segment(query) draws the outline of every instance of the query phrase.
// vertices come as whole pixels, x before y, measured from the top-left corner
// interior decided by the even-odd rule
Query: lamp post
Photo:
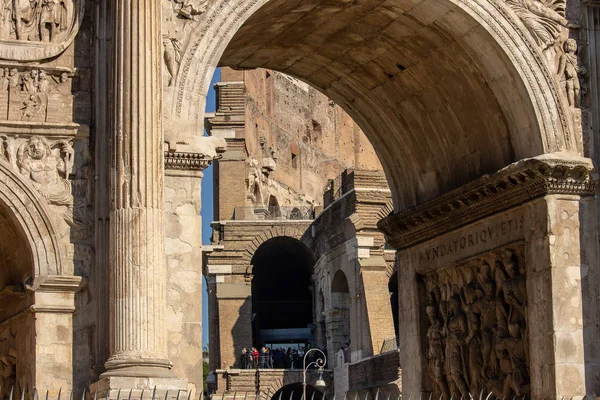
[[[326,363],[326,356],[323,351],[317,348],[314,348],[307,351],[304,356],[303,361],[303,396],[302,400],[306,400],[306,385],[307,387],[306,378],[307,370],[313,365],[318,368],[319,376],[315,384],[315,387],[320,388],[325,388],[326,384],[323,378],[323,370]],[[318,357],[316,361],[313,361],[306,365],[307,356],[313,351],[318,352],[322,355],[322,358]]]

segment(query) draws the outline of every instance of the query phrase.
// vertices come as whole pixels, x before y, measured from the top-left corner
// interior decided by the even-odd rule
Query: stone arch
[[[275,42],[268,48],[282,51],[269,58],[265,52],[251,58],[257,48],[249,41],[254,37],[244,30],[244,24],[260,13],[261,7],[273,7],[298,3],[291,0],[219,0],[211,3],[204,16],[205,20],[192,35],[192,39],[181,64],[169,118],[190,132],[201,131],[204,99],[213,72],[219,63],[240,68],[264,67],[281,70],[313,85],[341,105],[355,120],[370,139],[381,159],[393,193],[396,212],[419,204],[466,183],[484,174],[494,172],[517,160],[555,151],[582,152],[581,139],[575,132],[565,100],[543,54],[523,23],[506,3],[487,0],[427,0],[411,2],[411,8],[404,10],[402,5],[388,2],[381,18],[403,20],[395,28],[394,37],[409,35],[408,31],[418,31],[405,53],[413,52],[428,56],[422,46],[433,37],[446,40],[452,55],[446,54],[457,83],[448,93],[464,90],[460,103],[469,99],[493,98],[493,110],[466,126],[459,110],[438,108],[436,112],[446,113],[456,126],[471,133],[464,154],[452,154],[454,149],[462,148],[457,137],[433,125],[429,117],[436,119],[435,112],[424,119],[413,119],[414,115],[426,115],[436,104],[423,104],[418,101],[394,104],[388,90],[412,90],[410,84],[418,86],[431,81],[426,69],[410,73],[412,65],[396,63],[396,71],[383,68],[366,70],[364,66],[353,70],[347,65],[338,65],[340,69],[349,68],[348,76],[339,76],[324,64],[327,57],[317,52],[302,60],[304,66],[320,71],[320,75],[302,75],[291,66],[298,61],[293,44],[286,48]],[[381,101],[358,95],[364,84],[382,93]],[[239,37],[245,38],[247,47],[234,48],[228,53],[226,48]],[[431,84],[424,89],[433,88],[431,98],[444,98],[447,93],[437,92],[439,85]],[[430,141],[422,141],[423,135],[412,131],[431,132]],[[374,53],[380,50],[382,43],[370,43],[370,48]],[[478,79],[481,83],[472,87],[467,75]],[[400,89],[402,79],[411,80],[407,89]],[[462,172],[450,171],[462,160]],[[392,83],[380,84],[387,74]],[[396,79],[403,71],[409,71],[405,78]],[[341,2],[340,8],[358,6]],[[405,113],[391,111],[404,106]],[[368,58],[366,54],[357,54],[356,58]],[[389,132],[406,134],[392,137]],[[320,20],[316,19],[312,23],[314,28]]]
[[[244,263],[247,267],[246,273],[251,275],[252,271],[251,261],[256,251],[262,244],[271,239],[278,237],[282,237],[286,236],[295,239],[300,240],[305,231],[307,226],[298,227],[294,226],[277,225],[277,226],[270,227],[255,237],[244,249],[242,258]]]
[[[28,185],[12,168],[8,163],[0,160],[0,182],[3,186],[0,190],[0,204],[12,212],[15,221],[26,238],[30,248],[34,270],[32,272],[33,277],[51,275],[63,275],[62,256],[58,235],[51,218],[46,208],[40,200],[37,192]]]

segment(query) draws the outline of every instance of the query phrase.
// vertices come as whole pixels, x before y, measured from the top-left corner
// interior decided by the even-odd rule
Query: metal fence
[[[380,389],[376,389],[375,396],[366,391],[350,393],[346,393],[337,397],[335,393],[332,394],[327,391],[321,392],[313,392],[311,396],[307,396],[308,400],[411,400],[523,400],[527,399],[532,400],[538,400],[530,396],[515,396],[507,398],[501,397],[496,397],[491,393],[486,394],[482,392],[474,395],[469,393],[461,395],[452,395],[451,397],[441,396],[437,397],[430,393],[426,394],[422,393],[414,396],[398,393],[384,392]],[[269,392],[265,393],[248,394],[247,392],[239,394],[235,392],[211,395],[211,400],[304,400],[300,392],[296,397],[292,391],[290,395],[284,395],[285,392],[280,390],[278,395]],[[560,400],[597,400],[598,398],[592,395],[582,395],[584,396],[561,397]]]
[[[384,392],[377,388],[374,396],[366,390],[359,392],[350,393],[346,392],[338,397],[335,392],[328,390],[322,392],[315,391],[310,395],[307,400],[422,400],[518,400],[525,399],[536,400],[535,398],[528,396],[505,398],[495,397],[492,393],[466,394],[448,397],[442,396],[437,397],[431,394],[404,395],[400,393],[391,393],[388,389]],[[84,389],[80,400],[107,400],[111,399],[122,400],[205,400],[203,391],[194,396],[191,391],[179,390],[158,390],[155,386],[153,389],[129,390],[118,390],[116,395],[109,395],[108,391],[102,396]],[[67,390],[39,391],[35,388],[31,390],[17,390],[14,386],[9,389],[0,386],[0,399],[7,400],[74,400],[76,396],[74,392]],[[273,394],[269,388],[268,392],[248,393],[229,392],[209,395],[210,400],[304,400],[301,393],[294,395],[298,390],[290,391],[290,395],[284,394],[286,391],[279,390]],[[597,396],[589,395],[568,397],[564,396],[560,400],[597,400]]]
[[[158,389],[155,387],[151,389],[127,390],[118,390],[116,396],[109,395],[109,391],[105,391],[104,396],[86,389],[81,394],[81,400],[107,400],[111,399],[124,400],[204,400],[204,393],[200,391],[197,395],[193,395],[191,391],[183,390],[170,390]],[[18,388],[11,386],[10,389],[0,386],[0,400],[73,400],[78,397],[74,391],[70,390],[63,390],[62,388],[50,390],[38,390],[36,387],[30,390]]]

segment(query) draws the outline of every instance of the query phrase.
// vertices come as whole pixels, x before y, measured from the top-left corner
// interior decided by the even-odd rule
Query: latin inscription
[[[475,229],[458,237],[449,239],[436,245],[427,247],[415,253],[414,256],[419,265],[430,263],[476,246],[487,245],[494,243],[501,239],[510,237],[510,236],[523,231],[524,219],[522,215],[503,220],[496,224]]]

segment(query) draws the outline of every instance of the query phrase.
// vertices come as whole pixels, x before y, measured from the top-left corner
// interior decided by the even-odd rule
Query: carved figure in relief
[[[168,87],[172,86],[176,78],[179,67],[181,60],[182,52],[178,40],[167,36],[163,36],[164,58],[165,64],[170,77],[168,83]]]
[[[4,68],[1,72],[2,74],[0,77],[0,90],[5,91],[7,91],[9,87],[9,73],[10,73],[8,68]]]
[[[29,74],[25,73],[22,77],[22,90],[31,93],[36,93],[38,88],[38,74],[37,70],[31,70]]]
[[[9,89],[16,89],[19,87],[20,83],[20,79],[17,68],[12,68],[9,73]]]
[[[0,0],[0,39],[10,39],[12,31],[13,21],[13,0]]]
[[[16,356],[17,352],[13,349],[8,350],[8,354],[0,356],[0,387],[6,392],[5,394],[9,393],[8,390],[16,385]]]
[[[0,138],[0,158],[4,159],[4,160],[14,166],[14,150],[13,143],[12,139],[5,135],[1,135]]]
[[[445,369],[452,388],[452,393],[457,391],[462,395],[468,393],[469,389],[465,380],[465,367],[466,363],[465,357],[466,353],[465,350],[466,346],[465,341],[468,332],[466,316],[462,311],[460,307],[460,299],[456,296],[452,296],[449,301],[448,315],[446,319],[446,328],[445,326],[446,340],[445,359],[446,365]]]
[[[496,397],[525,396],[529,395],[527,331],[527,301],[525,279],[525,270],[519,262],[519,253],[512,248],[505,248],[457,266],[446,268],[426,276],[425,281],[427,297],[427,315],[429,324],[426,337],[427,347],[428,371],[432,380],[436,397],[445,393],[459,395],[468,392],[492,392]],[[443,319],[436,319],[438,310]],[[447,382],[447,393],[443,383]],[[441,359],[444,367],[439,367]]]
[[[39,95],[32,94],[23,102],[23,106],[21,108],[23,112],[21,119],[23,121],[31,121],[37,118],[41,114],[42,110],[42,100]]]
[[[40,70],[38,80],[38,91],[41,93],[45,93],[49,91],[49,87],[50,83],[47,77],[46,71]]]
[[[427,358],[429,361],[429,369],[436,384],[441,396],[449,397],[450,395],[444,372],[444,360],[443,337],[442,331],[443,327],[442,321],[438,318],[436,306],[430,303],[426,309],[429,322],[429,326],[427,334],[428,349],[427,350]]]
[[[505,252],[504,265],[508,278],[503,285],[504,299],[509,308],[508,322],[513,323],[515,322],[520,323],[524,322],[526,313],[526,285],[523,274],[519,274],[517,263],[514,260],[512,251]]]
[[[526,349],[521,334],[520,324],[512,323],[509,326],[509,332],[510,336],[499,341],[497,348],[498,351],[505,352],[506,359],[510,360],[510,369],[505,378],[504,386],[502,395],[505,397],[511,396],[511,389],[518,396],[523,396],[529,392],[529,375],[526,367],[527,363]]]
[[[73,149],[69,143],[65,141],[59,141],[54,144],[55,150],[52,149],[44,137],[34,136],[20,146],[17,155],[17,163],[20,173],[28,177],[31,181],[33,185],[48,202],[55,205],[72,205],[71,185],[68,179],[68,172],[72,167],[74,154]]]
[[[527,28],[536,42],[542,49],[546,49],[553,45],[560,34],[563,27],[566,27],[568,22],[564,16],[564,11],[566,6],[564,0],[550,0],[546,1],[534,0],[506,0],[508,4]]]
[[[40,4],[38,0],[14,0],[13,3],[14,6],[13,11],[13,17],[15,28],[16,40],[39,40],[39,36],[37,26],[37,21],[39,20],[40,12]]]
[[[492,347],[494,340],[494,332],[496,324],[496,302],[494,298],[495,287],[493,281],[486,281],[483,285],[484,296],[480,298],[473,304],[472,308],[473,312],[479,316],[482,342],[482,357],[485,376],[493,375],[494,361],[491,357],[493,356]]]
[[[64,1],[54,0],[42,0],[41,14],[40,18],[39,27],[41,40],[44,42],[51,42],[55,37],[57,31],[65,31],[68,27],[67,9]]]
[[[67,31],[70,25],[71,12],[73,8],[73,0],[0,0],[0,39],[11,40],[31,41],[56,42],[61,33]]]
[[[203,14],[207,8],[208,0],[175,0],[177,5],[176,10],[181,17],[187,19],[194,19],[195,16]]]
[[[570,38],[565,41],[563,46],[564,52],[560,57],[559,61],[558,74],[560,78],[564,83],[569,103],[572,106],[578,106],[579,104],[580,89],[581,87],[579,79],[579,73],[585,73],[585,69],[579,66],[576,53],[577,49],[577,44],[575,40]]]

